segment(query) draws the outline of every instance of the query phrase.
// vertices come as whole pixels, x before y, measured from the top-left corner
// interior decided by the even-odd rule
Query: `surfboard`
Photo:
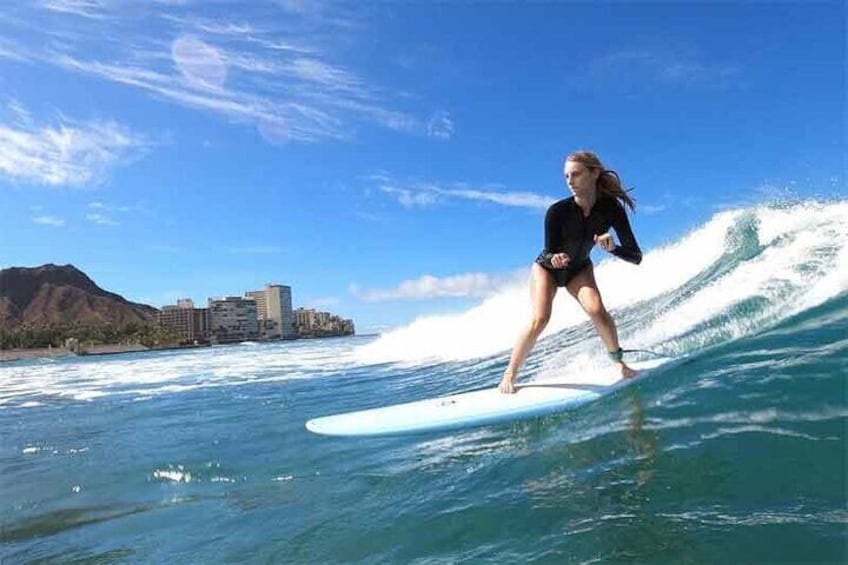
[[[643,379],[670,359],[655,359],[629,364],[640,373],[632,379],[622,379],[611,370],[561,376],[517,385],[515,394],[501,394],[495,384],[483,389],[411,402],[314,418],[305,423],[307,430],[317,434],[333,436],[384,436],[447,431],[510,422],[543,416],[576,408],[605,396],[624,386]]]

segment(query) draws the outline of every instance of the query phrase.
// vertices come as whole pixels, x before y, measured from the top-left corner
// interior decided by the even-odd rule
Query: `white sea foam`
[[[89,401],[106,396],[123,395],[135,399],[202,388],[266,382],[279,382],[312,377],[356,364],[352,356],[353,344],[340,340],[331,348],[312,342],[279,342],[249,346],[231,346],[151,354],[70,359],[54,364],[26,364],[0,367],[0,406],[35,407],[44,404],[46,399],[70,399],[78,401]]]
[[[183,482],[187,483],[192,481],[192,476],[190,472],[186,471],[182,465],[177,465],[175,468],[173,467],[166,469],[156,469],[153,473],[153,478],[157,480],[161,480],[175,482]]]
[[[707,440],[747,433],[755,433],[784,436],[817,441],[827,438],[820,438],[807,434],[783,428],[770,427],[759,425],[742,425],[744,426],[726,427],[721,427],[715,432],[700,435],[702,439]]]
[[[681,429],[685,430],[704,425],[722,425],[729,424],[752,425],[818,422],[848,419],[848,408],[833,406],[825,406],[813,411],[794,412],[775,408],[753,411],[734,411],[707,415],[698,417],[654,419],[648,421],[647,428],[657,430]]]
[[[752,526],[759,527],[765,525],[798,523],[807,526],[811,524],[843,524],[848,523],[848,512],[842,509],[822,512],[792,512],[782,508],[780,510],[733,514],[729,509],[723,512],[715,508],[709,510],[674,513],[661,513],[657,515],[679,522],[693,522],[713,525],[730,526]]]

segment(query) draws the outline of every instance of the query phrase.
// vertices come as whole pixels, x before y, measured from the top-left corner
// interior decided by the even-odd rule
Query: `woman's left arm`
[[[623,206],[617,203],[614,207],[615,211],[612,218],[612,225],[618,237],[620,244],[611,251],[612,254],[624,260],[638,265],[642,259],[642,252],[633,234],[627,214]]]

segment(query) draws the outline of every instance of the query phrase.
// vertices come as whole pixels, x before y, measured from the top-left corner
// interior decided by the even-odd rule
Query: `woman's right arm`
[[[548,208],[545,219],[544,232],[545,230],[544,243],[544,250],[541,259],[540,264],[548,268],[557,268],[550,262],[554,255],[561,253],[562,245],[562,232],[558,216],[559,216],[557,202]]]

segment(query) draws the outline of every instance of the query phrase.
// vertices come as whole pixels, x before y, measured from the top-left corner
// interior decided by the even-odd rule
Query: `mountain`
[[[14,267],[0,270],[0,329],[14,329],[23,325],[38,327],[78,323],[90,325],[105,325],[124,326],[130,323],[150,323],[155,321],[157,310],[151,306],[130,302],[117,294],[103,290],[84,273],[72,265],[61,266],[49,264],[34,268]]]

